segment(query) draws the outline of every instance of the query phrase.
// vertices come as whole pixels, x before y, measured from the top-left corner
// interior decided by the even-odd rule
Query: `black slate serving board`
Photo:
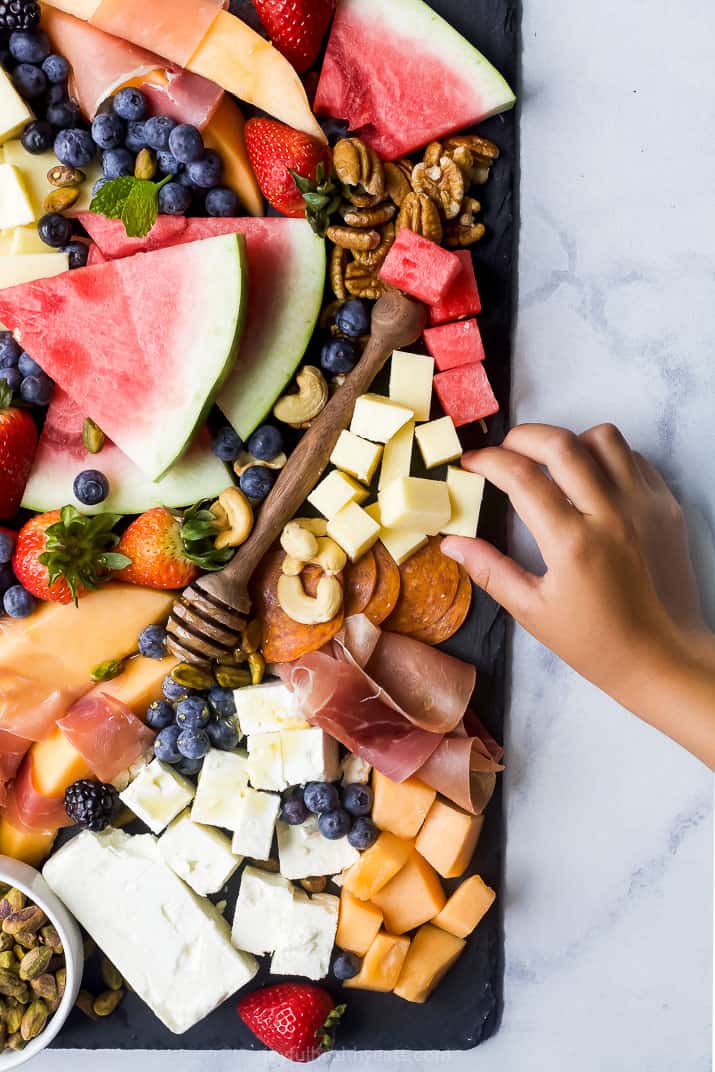
[[[415,1006],[391,995],[343,991],[349,1004],[336,1044],[340,1050],[458,1050],[472,1048],[494,1033],[500,1020],[502,984],[502,938],[499,899],[470,940],[463,956],[425,1006]],[[500,414],[490,419],[487,440],[476,426],[461,437],[466,448],[500,443],[506,431],[509,404],[512,313],[515,278],[515,181],[517,173],[517,131],[515,111],[483,123],[478,130],[501,146],[502,155],[487,185],[479,191],[488,235],[473,250],[484,312],[478,317],[488,356],[487,371],[502,408]],[[76,1009],[53,1046],[71,1049],[144,1049],[187,1050],[258,1049],[263,1048],[238,1018],[231,1000],[188,1033],[178,1037],[167,1030],[135,995],[129,993],[117,1012],[103,1022],[91,1023]],[[496,739],[503,740],[505,693],[505,616],[488,596],[476,591],[471,613],[461,632],[445,646],[452,653],[477,665],[479,677],[474,707]],[[476,45],[496,65],[518,92],[520,3],[516,0],[430,0],[431,6]],[[487,810],[485,824],[470,874],[477,871],[499,893],[501,886],[503,827],[502,790],[501,781]],[[502,547],[506,545],[505,504],[493,491],[487,495],[480,523],[480,534]],[[264,985],[278,980],[264,966],[252,985]],[[231,920],[237,891],[234,878],[226,916]],[[108,911],[134,911],[133,905],[108,906]],[[87,983],[97,993],[102,983],[89,976]]]

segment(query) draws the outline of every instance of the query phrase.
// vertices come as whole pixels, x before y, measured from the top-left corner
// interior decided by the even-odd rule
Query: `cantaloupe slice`
[[[388,832],[383,832],[372,846],[363,853],[358,861],[349,868],[344,877],[344,887],[357,898],[370,901],[398,872],[407,862],[413,849],[413,842],[401,839]]]
[[[343,983],[343,987],[381,992],[390,992],[397,985],[410,945],[409,937],[391,935],[383,931],[377,935],[364,958],[360,971],[355,977]]]
[[[478,874],[466,879],[458,886],[442,909],[432,920],[435,926],[439,927],[460,938],[466,938],[471,934],[496,899],[495,891],[485,883]]]
[[[481,831],[484,819],[483,815],[475,816],[464,811],[445,799],[440,798],[435,801],[415,842],[416,849],[436,870],[443,878],[453,878],[461,876],[469,865]]]
[[[338,927],[335,941],[338,948],[355,953],[359,956],[364,956],[381,928],[383,920],[382,911],[375,905],[369,902],[360,900],[352,895],[347,889],[341,891]]]
[[[426,923],[414,936],[394,992],[398,996],[413,1003],[424,1003],[459,957],[465,946],[465,941]]]
[[[251,216],[259,217],[263,215],[263,198],[256,177],[250,164],[244,138],[245,119],[237,104],[230,96],[225,95],[215,114],[203,132],[204,142],[207,147],[215,150],[221,155],[223,162],[223,183],[234,190],[238,195],[243,206]]]
[[[395,934],[401,934],[410,931],[432,919],[445,905],[446,897],[439,878],[429,863],[418,852],[413,852],[406,864],[380,891],[373,895],[372,902],[382,911],[386,929]]]
[[[386,830],[402,838],[414,838],[418,833],[436,797],[436,791],[415,778],[408,779],[401,783],[396,783],[374,769],[372,783],[374,798],[372,816],[373,820],[381,830]]]
[[[36,868],[49,856],[56,837],[56,832],[43,832],[15,829],[4,816],[0,816],[0,854],[5,855],[28,864]]]

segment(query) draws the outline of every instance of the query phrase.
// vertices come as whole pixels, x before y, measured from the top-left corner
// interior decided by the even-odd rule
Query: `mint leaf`
[[[128,237],[144,237],[151,229],[156,221],[158,213],[158,194],[161,187],[171,180],[171,176],[167,176],[158,183],[129,176],[111,180],[100,189],[90,204],[90,210],[111,219],[121,219]]]
[[[103,185],[99,191],[94,195],[90,204],[90,211],[104,216],[110,219],[121,219],[123,208],[136,180],[129,175],[111,180]]]

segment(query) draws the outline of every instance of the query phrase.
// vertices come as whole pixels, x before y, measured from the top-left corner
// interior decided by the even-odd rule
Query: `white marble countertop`
[[[605,419],[615,420],[644,453],[663,466],[695,519],[705,584],[715,587],[715,427],[715,207],[713,200],[715,105],[715,8],[710,0],[578,0],[527,0],[524,21],[520,291],[515,363],[514,419],[555,421],[581,430]],[[499,1034],[472,1054],[337,1055],[324,1060],[324,1069],[427,1068],[448,1063],[455,1072],[478,1067],[484,1072],[635,1072],[703,1072],[711,1068],[712,878],[712,778],[700,765],[581,681],[527,636],[515,633],[507,757],[507,844],[504,907],[506,948],[505,1009]],[[271,1055],[134,1053],[101,1054],[101,1072],[271,1070],[287,1065]],[[53,1052],[36,1060],[40,1072],[96,1072],[96,1054]]]

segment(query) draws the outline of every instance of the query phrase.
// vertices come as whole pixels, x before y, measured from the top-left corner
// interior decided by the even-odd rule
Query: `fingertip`
[[[452,559],[461,565],[464,565],[465,559],[462,546],[461,546],[463,538],[459,537],[448,536],[441,541],[441,550],[444,555]]]

